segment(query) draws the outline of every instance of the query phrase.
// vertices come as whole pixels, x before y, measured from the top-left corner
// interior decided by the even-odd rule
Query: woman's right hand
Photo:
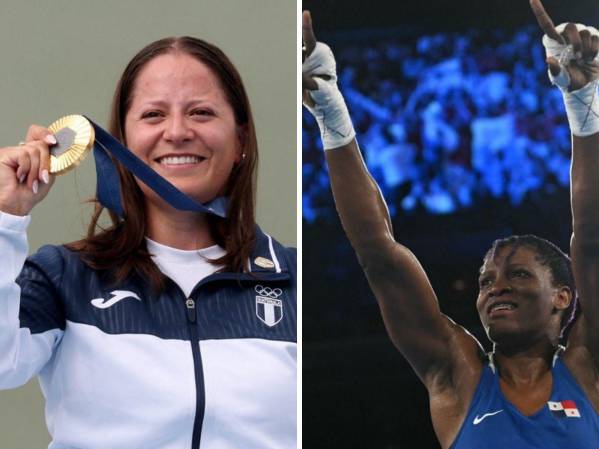
[[[302,36],[303,40],[302,57],[302,63],[313,51],[317,42],[313,31],[311,15],[309,11],[303,11],[302,18]],[[308,91],[318,89],[318,86],[313,77],[303,73],[302,76],[302,89],[304,102],[312,106],[313,102],[312,98],[309,96]]]
[[[25,142],[16,146],[0,148],[0,211],[14,215],[24,216],[29,214],[33,207],[47,195],[54,181],[55,176],[49,174],[50,168],[50,157],[49,148],[56,144],[56,139],[47,128],[36,125],[31,125],[27,133]]]
[[[303,89],[303,103],[315,118],[320,130],[324,150],[344,147],[354,140],[355,134],[348,110],[342,95],[337,86],[336,64],[334,56],[331,50],[326,44],[316,41],[312,25],[311,17],[309,11],[303,11],[303,40],[304,44],[302,69]]]
[[[332,52],[326,44],[319,43],[316,39],[313,29],[311,16],[309,11],[303,11],[302,20],[302,38],[303,42],[302,53],[302,82],[303,102],[309,107],[313,107],[316,105],[313,97],[309,92],[318,90],[320,88],[315,78],[320,78],[326,81],[332,80],[336,83],[336,63]],[[317,64],[310,64],[305,62],[317,49],[317,45],[321,47],[317,50],[320,52],[319,61]],[[322,53],[328,53],[324,59]],[[312,66],[309,68],[305,65]]]

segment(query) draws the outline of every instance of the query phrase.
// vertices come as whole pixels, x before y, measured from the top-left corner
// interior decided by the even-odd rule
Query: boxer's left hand
[[[580,89],[599,77],[599,63],[596,59],[599,49],[599,33],[594,27],[587,27],[570,23],[560,25],[556,28],[552,20],[545,10],[540,0],[530,0],[531,7],[541,29],[552,42],[544,42],[548,52],[547,62],[551,75],[555,78],[559,77],[562,69],[566,71],[569,78],[569,84],[563,86],[558,80],[556,84],[571,91]],[[558,57],[568,51],[572,51],[572,58],[566,56],[561,62]],[[572,50],[567,50],[570,45]]]

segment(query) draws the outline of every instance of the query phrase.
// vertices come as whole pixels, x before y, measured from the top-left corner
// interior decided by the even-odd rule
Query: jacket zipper
[[[188,328],[190,332],[190,340],[194,365],[196,389],[196,408],[192,438],[192,449],[199,449],[200,445],[200,440],[205,411],[205,394],[203,368],[199,347],[199,339],[196,321],[197,321],[197,313],[194,299],[188,298],[185,303],[188,323]]]
[[[192,449],[199,449],[202,429],[205,412],[205,387],[203,371],[203,365],[199,347],[199,336],[197,326],[197,314],[196,301],[190,297],[185,300],[187,321],[193,358],[196,389],[196,409],[192,435]],[[246,274],[230,273],[215,273],[205,278],[196,285],[192,290],[189,296],[193,296],[198,288],[207,283],[216,280],[234,280],[238,281],[242,280],[259,281],[265,279]],[[268,275],[268,280],[290,279],[288,273],[278,273]],[[185,296],[181,288],[173,281],[169,278],[176,289],[180,291],[183,297]]]

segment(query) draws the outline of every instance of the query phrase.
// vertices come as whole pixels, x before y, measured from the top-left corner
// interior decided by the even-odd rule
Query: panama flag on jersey
[[[581,416],[579,411],[574,401],[570,400],[566,400],[557,402],[549,401],[548,406],[553,415],[558,418],[580,418]]]

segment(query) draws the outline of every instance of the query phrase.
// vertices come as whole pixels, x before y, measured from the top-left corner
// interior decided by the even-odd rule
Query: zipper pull
[[[187,315],[188,319],[191,323],[195,323],[196,321],[196,315],[195,302],[193,299],[189,298],[186,301]]]

